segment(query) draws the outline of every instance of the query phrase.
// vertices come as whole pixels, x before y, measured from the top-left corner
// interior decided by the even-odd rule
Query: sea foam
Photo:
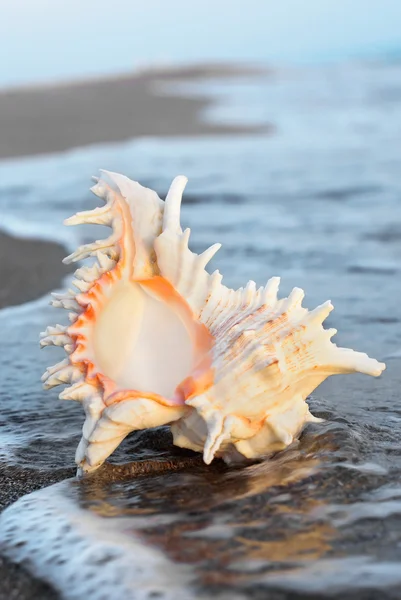
[[[188,568],[171,562],[157,550],[145,545],[132,530],[132,520],[125,518],[103,518],[78,506],[74,499],[72,491],[72,479],[60,483],[25,496],[3,512],[0,518],[0,551],[14,562],[21,564],[37,577],[46,581],[56,588],[65,599],[72,600],[87,598],[94,600],[155,600],[188,600],[201,597],[189,588],[190,574]]]

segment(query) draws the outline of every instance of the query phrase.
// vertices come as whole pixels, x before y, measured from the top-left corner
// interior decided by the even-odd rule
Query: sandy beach
[[[0,291],[0,308],[15,305],[34,300],[54,289],[59,285],[62,277],[73,269],[62,264],[62,260],[67,253],[59,244],[33,239],[21,239],[2,233],[0,237],[0,269],[2,284]]]
[[[230,126],[206,123],[199,116],[213,101],[209,98],[203,97],[186,98],[175,94],[159,95],[156,89],[160,84],[178,81],[183,83],[201,79],[221,78],[234,78],[247,75],[251,76],[262,72],[252,68],[236,69],[229,67],[200,67],[161,71],[103,79],[66,83],[55,86],[47,85],[0,91],[0,158],[6,158],[63,151],[75,147],[105,142],[121,141],[137,137],[164,136],[170,137],[237,134],[261,131],[261,127]]]

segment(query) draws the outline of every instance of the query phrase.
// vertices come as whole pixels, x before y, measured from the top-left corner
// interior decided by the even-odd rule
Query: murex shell
[[[111,226],[112,234],[106,239],[82,246],[65,260],[66,264],[94,256],[93,264],[77,269],[73,283],[77,290],[53,297],[52,305],[70,310],[70,325],[49,327],[42,335],[41,346],[63,346],[68,358],[46,370],[42,379],[46,388],[61,384],[69,384],[59,398],[81,401],[86,415],[81,441],[75,454],[80,473],[98,468],[131,431],[170,424],[175,445],[201,452],[207,465],[217,456],[229,463],[262,457],[281,450],[293,442],[307,422],[317,420],[310,413],[305,399],[321,383],[332,374],[359,372],[379,377],[385,366],[365,354],[338,347],[330,341],[336,329],[325,330],[321,325],[333,308],[329,301],[310,312],[301,305],[305,292],[295,287],[287,298],[277,299],[279,277],[273,277],[259,290],[251,280],[244,289],[233,290],[224,286],[219,271],[210,274],[204,269],[221,245],[217,243],[198,256],[188,248],[190,229],[182,230],[180,224],[180,204],[187,179],[181,175],[173,181],[165,202],[154,192],[119,174],[102,171],[102,177],[91,190],[106,202],[103,207],[77,214],[66,221],[67,225],[90,223]]]

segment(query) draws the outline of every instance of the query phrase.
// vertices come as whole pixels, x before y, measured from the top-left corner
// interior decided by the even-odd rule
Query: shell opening
[[[98,369],[116,384],[117,389],[135,390],[157,394],[167,399],[173,398],[176,388],[191,372],[196,359],[196,351],[193,338],[178,304],[172,305],[157,296],[147,286],[137,282],[126,281],[118,284],[102,310],[94,326],[94,347],[95,359]]]

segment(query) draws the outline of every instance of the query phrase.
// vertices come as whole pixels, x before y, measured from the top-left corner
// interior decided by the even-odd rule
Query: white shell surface
[[[41,346],[62,345],[68,358],[46,371],[43,377],[45,387],[69,383],[59,398],[81,401],[86,415],[82,438],[76,453],[76,461],[81,471],[90,471],[98,467],[131,431],[170,423],[175,444],[201,452],[207,464],[217,456],[228,462],[264,457],[291,444],[308,421],[316,420],[309,412],[306,398],[320,383],[333,374],[359,372],[378,377],[386,366],[365,354],[338,347],[330,341],[336,330],[324,330],[323,323],[333,307],[329,301],[311,312],[302,306],[303,291],[295,287],[288,298],[277,299],[279,278],[273,276],[262,289],[250,281],[244,289],[232,290],[223,285],[221,273],[208,274],[206,266],[220,246],[216,244],[198,256],[188,248],[190,230],[182,231],[180,223],[181,198],[187,181],[185,177],[175,178],[164,203],[154,192],[119,174],[102,171],[102,177],[91,190],[106,202],[103,207],[76,215],[67,220],[67,224],[93,223],[111,226],[111,237],[81,247],[66,259],[68,263],[95,256],[94,265],[76,270],[74,284],[77,290],[53,297],[52,305],[72,311],[72,325],[49,327],[42,336]]]

